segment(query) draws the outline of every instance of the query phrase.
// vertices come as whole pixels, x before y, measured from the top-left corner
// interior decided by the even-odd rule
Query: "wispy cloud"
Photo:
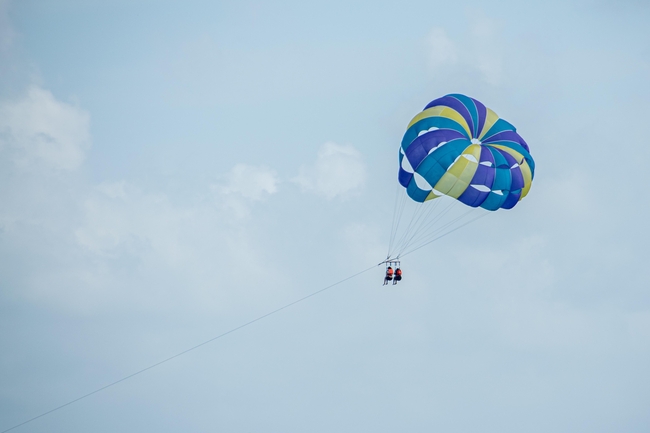
[[[346,197],[360,192],[366,182],[366,168],[361,153],[352,146],[346,145],[341,145],[331,142],[327,142],[320,147],[315,164],[302,166],[298,176],[293,179],[304,191],[322,195],[329,199],[333,199],[337,197]]]
[[[459,54],[457,46],[449,37],[445,29],[438,27],[434,27],[430,32],[428,37],[429,51],[429,64],[430,68],[435,70],[448,65],[455,65],[458,61]]]
[[[279,182],[277,175],[275,171],[263,166],[255,166],[240,163],[235,165],[225,177],[225,184],[215,187],[220,193],[228,195],[237,195],[255,201],[262,200],[272,194],[275,194],[278,190],[277,186]]]
[[[452,39],[445,28],[441,27],[432,28],[427,38],[428,50],[428,62],[430,70],[435,73],[439,73],[443,71],[454,72],[461,70],[473,70],[480,74],[483,81],[490,85],[497,86],[502,82],[502,58],[499,40],[498,28],[495,21],[479,10],[472,10],[467,14],[469,32],[463,33],[463,37]]]
[[[22,99],[0,103],[0,146],[11,153],[11,157],[18,166],[25,168],[36,165],[63,170],[73,170],[83,162],[86,150],[90,147],[91,140],[90,131],[90,116],[86,111],[56,99],[51,92],[33,85]]]
[[[474,10],[469,14],[469,18],[472,37],[471,48],[468,52],[473,60],[469,60],[469,64],[474,64],[482,74],[484,80],[488,83],[495,86],[501,83],[502,69],[502,64],[501,47],[498,38],[498,29],[495,21],[479,10]]]

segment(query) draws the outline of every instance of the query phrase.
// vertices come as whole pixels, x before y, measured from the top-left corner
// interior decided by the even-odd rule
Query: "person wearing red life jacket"
[[[384,283],[383,285],[387,285],[389,281],[393,280],[393,271],[392,267],[389,266],[386,271],[386,273]]]
[[[400,268],[397,268],[395,271],[393,281],[393,285],[397,284],[398,281],[401,281],[402,277],[402,272]]]

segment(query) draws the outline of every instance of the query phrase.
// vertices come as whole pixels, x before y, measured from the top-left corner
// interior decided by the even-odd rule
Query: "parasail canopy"
[[[534,174],[535,164],[526,142],[517,132],[515,127],[475,99],[461,94],[449,94],[431,102],[411,121],[401,143],[399,157],[400,166],[398,178],[410,198],[418,202],[423,202],[445,195],[453,198],[471,207],[479,207],[492,211],[512,208],[529,193]]]

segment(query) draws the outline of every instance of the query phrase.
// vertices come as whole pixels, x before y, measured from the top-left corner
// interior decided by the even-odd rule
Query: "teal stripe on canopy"
[[[496,149],[488,147],[494,158],[496,167],[495,174],[495,178],[492,185],[491,190],[502,190],[509,191],[510,189],[512,179],[511,177],[511,173],[508,162],[502,154]]]
[[[468,140],[462,139],[458,139],[449,142],[440,148],[431,153],[418,167],[416,171],[421,175],[433,186],[437,183],[456,159],[465,149],[469,145]]]
[[[505,131],[516,131],[516,128],[511,124],[503,119],[499,118],[483,137],[481,141],[486,141],[492,136],[498,133]]]
[[[490,192],[484,202],[480,206],[480,207],[490,211],[494,211],[498,210],[507,198],[509,192],[505,191],[502,196],[493,192]]]
[[[420,202],[424,202],[431,191],[426,191],[419,188],[416,183],[415,178],[412,178],[409,183],[406,189],[409,197],[415,201]]]

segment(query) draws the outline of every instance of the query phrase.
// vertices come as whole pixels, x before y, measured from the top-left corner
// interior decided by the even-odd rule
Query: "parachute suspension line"
[[[413,212],[410,220],[404,232],[399,239],[395,247],[395,250],[398,251],[401,249],[401,246],[406,238],[408,237],[411,230],[415,221],[419,219],[424,211],[424,206],[418,205]]]
[[[409,246],[413,248],[417,248],[421,245],[427,244],[430,239],[439,235],[444,232],[450,228],[452,228],[450,231],[456,230],[452,226],[463,219],[467,216],[475,212],[473,209],[458,216],[442,225],[438,227],[432,227],[426,232],[421,237],[418,241]]]
[[[409,202],[409,198],[407,194],[402,191],[400,195],[399,214],[398,220],[395,229],[395,234],[394,241],[397,240],[398,233],[399,231],[399,227],[407,207],[407,203]],[[393,253],[393,251],[391,251],[391,256]],[[393,250],[395,246],[396,245],[393,245]]]
[[[415,217],[417,212],[417,210],[413,213],[412,213],[411,217],[407,226],[405,230],[399,237],[394,247],[394,251],[398,251],[401,244],[406,233],[410,228]]]
[[[431,222],[419,232],[417,234],[418,239],[416,239],[416,235],[413,235],[406,245],[403,247],[403,251],[413,245],[413,243],[417,244],[427,240],[427,239],[443,230],[457,221],[461,217],[457,217],[439,226],[438,222],[442,220],[450,211],[456,207],[457,201],[452,201],[448,206],[435,216]]]
[[[401,214],[404,208],[403,203],[403,194],[400,193],[402,189],[399,183],[397,183],[396,188],[394,204],[393,213],[393,217],[391,225],[391,229],[387,257],[385,258],[389,259],[391,254],[392,247],[399,223],[399,219],[401,219]],[[399,218],[397,217],[399,212]]]
[[[276,309],[209,339],[148,366],[88,393],[67,402],[4,430],[0,431],[0,433],[6,433],[61,409],[127,380],[133,377],[174,359],[234,332],[272,315],[323,292],[344,282],[354,278],[371,270],[382,264],[374,265],[362,271],[356,273],[318,290]]]
[[[387,260],[390,256],[390,252],[393,240],[393,233],[395,229],[395,223],[397,210],[397,206],[399,195],[399,182],[396,186],[395,198],[394,199],[393,213],[391,225],[391,229],[390,233],[388,249],[386,258]]]
[[[440,198],[431,203],[419,203],[415,204],[409,223],[401,234],[398,223],[391,229],[391,243],[387,260],[398,260],[406,254],[414,251],[436,240],[441,238],[478,219],[478,217],[464,223],[467,217],[476,213],[477,209],[471,208],[467,211],[450,219],[445,218],[457,208],[458,200],[453,200],[448,203],[440,204],[446,199]],[[398,204],[398,214],[403,214],[406,206],[401,200]],[[401,196],[407,198],[406,193]]]
[[[398,243],[395,247],[395,252],[397,256],[403,250],[403,246],[406,240],[412,232],[417,232],[416,228],[423,219],[426,219],[437,203],[433,203],[435,204],[426,207],[419,203],[413,212],[412,217],[409,224],[405,230],[402,234]]]
[[[400,224],[406,208],[406,204],[409,200],[407,194],[403,193],[402,188],[400,188],[398,183],[398,191],[397,189],[398,201],[396,207],[395,213],[397,214],[397,218],[393,229],[392,230],[387,260],[392,257],[396,239],[399,231]]]
[[[428,242],[410,250],[400,256],[403,257],[422,248],[427,245],[440,239],[443,237],[448,235],[455,231],[472,223],[490,214],[487,212],[480,215],[449,231],[428,241]]]
[[[418,209],[426,209],[426,213],[422,215],[418,224],[406,232],[399,245],[398,253],[398,257],[415,241],[420,238],[423,232],[427,233],[432,228],[436,228],[436,224],[456,206],[456,200],[452,201],[443,208],[439,209],[444,199],[440,198],[431,204],[418,204]]]
[[[438,207],[441,200],[437,200],[434,204],[430,205],[430,208],[425,218],[423,218],[421,223],[413,230],[410,236],[403,243],[400,248],[400,253],[402,252],[410,246],[415,238],[420,235],[424,232],[428,231],[431,227],[435,227],[435,224],[443,218],[453,208],[454,208],[457,202],[455,201],[450,202],[448,206],[438,213],[437,212],[431,221],[429,218],[434,212]]]

